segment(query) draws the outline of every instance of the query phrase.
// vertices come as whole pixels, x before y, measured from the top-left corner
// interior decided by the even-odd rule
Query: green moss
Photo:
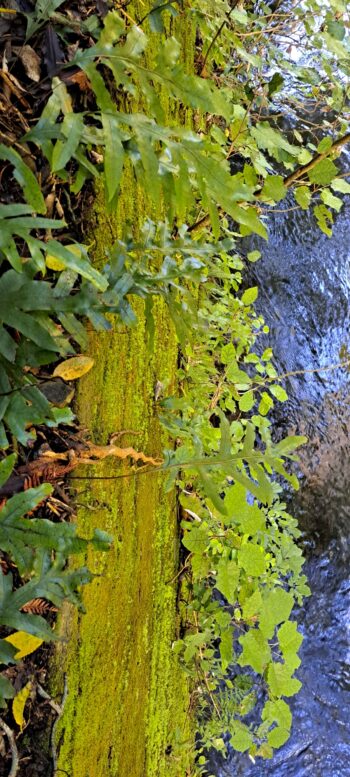
[[[60,627],[64,640],[56,651],[54,682],[58,685],[63,672],[67,675],[68,696],[56,737],[59,748],[59,767],[73,777],[184,777],[189,771],[189,748],[178,747],[175,740],[194,741],[188,714],[189,697],[186,679],[172,651],[172,643],[176,636],[176,582],[171,582],[177,573],[179,543],[175,494],[165,494],[163,474],[134,474],[130,464],[106,461],[94,467],[93,476],[118,475],[116,480],[76,480],[79,529],[88,535],[95,526],[111,532],[114,540],[111,553],[88,555],[87,564],[98,575],[84,592],[85,615],[79,615],[67,607],[62,614]],[[76,411],[81,424],[89,429],[95,442],[105,442],[111,433],[128,430],[120,445],[130,445],[158,458],[169,442],[158,421],[153,392],[158,379],[173,391],[178,356],[175,335],[165,307],[160,299],[155,305],[155,339],[153,351],[149,353],[143,302],[137,303],[138,325],[131,330],[116,324],[110,333],[91,333],[89,352],[95,360],[95,368],[80,381]],[[106,249],[122,231],[122,226],[129,222],[136,229],[150,211],[143,194],[135,184],[131,172],[127,169],[124,176],[118,214],[106,215],[102,191],[97,193],[91,225],[97,265],[104,261]],[[169,100],[166,113],[174,113]],[[184,50],[189,51],[188,40]],[[186,26],[185,37],[190,35]]]
[[[56,665],[66,672],[69,694],[59,731],[60,743],[59,766],[73,777],[103,777],[110,775],[141,777],[158,777],[185,774],[185,765],[166,752],[173,739],[175,727],[185,732],[189,725],[186,716],[187,686],[171,650],[176,625],[176,584],[168,583],[176,574],[178,559],[178,533],[175,496],[164,494],[163,474],[137,475],[131,471],[131,465],[107,461],[96,466],[92,475],[126,475],[116,480],[78,480],[78,522],[81,530],[88,535],[94,526],[108,530],[114,537],[113,549],[107,554],[92,554],[87,560],[89,567],[99,575],[84,593],[85,615],[81,616],[66,609],[60,626],[69,641],[58,649]],[[115,326],[110,333],[91,334],[89,352],[95,360],[95,368],[80,381],[77,411],[81,424],[91,430],[94,440],[104,442],[112,432],[130,430],[122,441],[155,456],[161,456],[163,447],[169,443],[159,425],[154,399],[154,387],[157,379],[172,387],[176,370],[177,346],[173,330],[163,304],[159,300],[155,307],[156,333],[153,353],[148,352],[143,303],[138,304],[139,323],[132,331]],[[96,203],[97,222],[95,236],[98,249],[96,260],[103,251],[106,222],[100,196]]]

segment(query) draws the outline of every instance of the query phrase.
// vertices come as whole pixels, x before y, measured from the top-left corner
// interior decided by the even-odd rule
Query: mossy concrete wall
[[[79,615],[68,608],[64,611],[60,628],[64,640],[56,651],[55,672],[57,680],[66,673],[68,694],[64,712],[56,731],[56,744],[59,752],[58,767],[73,777],[184,777],[189,774],[193,736],[189,714],[189,697],[186,679],[172,651],[177,625],[177,583],[174,579],[178,569],[179,539],[175,493],[165,494],[163,474],[133,474],[130,464],[107,461],[80,474],[98,476],[123,475],[115,480],[91,479],[76,481],[79,529],[88,535],[93,527],[105,528],[113,537],[113,549],[107,554],[91,553],[86,563],[98,575],[84,592],[85,615]],[[157,381],[165,383],[168,392],[173,391],[177,364],[177,342],[165,305],[160,301],[155,306],[155,343],[150,353],[142,301],[137,305],[138,325],[130,330],[115,322],[111,333],[90,333],[89,354],[96,360],[93,370],[80,381],[76,410],[80,423],[89,430],[94,441],[104,443],[112,433],[130,429],[119,444],[131,446],[157,458],[169,442],[159,423],[154,392]],[[137,226],[146,216],[145,200],[128,173],[124,182],[117,214],[111,217],[106,214],[102,193],[97,196],[91,223],[97,264],[104,259],[105,251],[127,222]],[[188,56],[190,35],[187,25],[183,32]],[[186,744],[178,747],[176,740]]]

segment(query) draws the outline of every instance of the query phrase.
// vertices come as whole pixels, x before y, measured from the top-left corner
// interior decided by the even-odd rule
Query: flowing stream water
[[[225,763],[216,758],[210,764],[211,773],[220,777],[350,777],[350,571],[350,372],[343,368],[312,372],[350,358],[350,203],[348,198],[341,212],[336,218],[333,236],[329,238],[319,231],[311,214],[297,210],[269,216],[269,242],[263,247],[259,240],[252,246],[262,251],[263,257],[252,269],[250,280],[259,286],[259,307],[270,327],[269,344],[273,347],[278,373],[310,370],[304,374],[291,376],[284,381],[291,400],[280,407],[275,417],[276,435],[287,430],[308,435],[310,441],[301,454],[302,483],[300,491],[292,500],[291,510],[298,518],[303,531],[307,562],[305,567],[312,593],[297,616],[304,639],[300,654],[302,663],[297,675],[303,684],[302,690],[291,702],[293,713],[292,735],[288,743],[276,752],[271,761],[252,763],[246,755],[233,754]],[[281,207],[286,208],[294,203],[285,200]]]

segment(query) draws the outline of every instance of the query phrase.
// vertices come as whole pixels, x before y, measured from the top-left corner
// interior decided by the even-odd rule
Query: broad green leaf
[[[291,144],[285,139],[284,135],[277,130],[271,127],[268,122],[258,122],[255,127],[252,128],[251,133],[255,139],[259,148],[268,150],[273,156],[276,155],[276,151],[281,150],[287,151],[291,156],[298,156],[300,150],[299,147]]]
[[[290,735],[290,730],[277,726],[269,731],[267,739],[268,743],[271,747],[276,748],[276,749],[280,747],[289,739]]]
[[[244,600],[242,611],[244,619],[249,619],[256,615],[260,612],[262,604],[262,597],[260,591],[256,590],[251,596]]]
[[[238,566],[244,569],[249,576],[254,577],[259,577],[265,573],[266,569],[266,565],[263,548],[251,542],[241,547],[237,553]]]
[[[247,490],[241,484],[237,483],[227,489],[225,496],[225,505],[229,521],[227,519],[225,523],[233,522],[238,525],[240,531],[244,534],[254,535],[265,528],[265,516],[256,503],[252,505],[247,503]]]
[[[104,17],[103,24],[103,28],[98,43],[102,47],[110,48],[119,41],[125,30],[125,26],[124,22],[119,14],[116,10],[112,10]]]
[[[300,690],[301,686],[300,681],[293,677],[288,667],[281,663],[272,662],[269,666],[268,671],[267,678],[270,690],[274,697],[278,697],[285,696],[289,697],[295,695]]]
[[[246,392],[242,395],[241,396],[239,400],[239,408],[241,412],[248,412],[251,410],[255,403],[256,399],[253,390],[251,390]]]
[[[304,210],[308,210],[311,200],[312,194],[310,190],[307,186],[301,185],[303,186],[297,186],[294,190],[294,196],[297,203]]]
[[[298,161],[300,165],[305,165],[309,163],[312,159],[313,158],[311,152],[306,148],[302,148],[299,153],[298,156]]]
[[[4,318],[7,325],[15,329],[34,342],[38,346],[47,351],[52,351],[57,352],[59,349],[59,345],[43,326],[32,316],[15,308],[10,309],[8,299],[6,312],[4,312]]]
[[[233,361],[229,366],[226,371],[226,376],[228,380],[237,385],[243,386],[248,386],[252,383],[251,379],[248,374],[239,368],[237,362]]]
[[[184,658],[185,662],[189,662],[197,654],[198,647],[203,647],[207,643],[210,638],[210,632],[206,631],[186,635],[185,640],[186,648],[184,652]]]
[[[203,527],[194,527],[188,533],[187,531],[182,540],[182,543],[186,549],[187,549],[191,552],[201,554],[205,552],[209,544],[209,538],[208,531]]]
[[[230,742],[231,746],[238,752],[246,752],[252,745],[254,740],[252,734],[247,726],[243,723],[241,721],[235,720],[231,727],[230,734],[231,735]]]
[[[250,262],[254,263],[260,259],[261,257],[261,252],[257,250],[249,252],[248,251],[247,258]]]
[[[283,182],[283,177],[279,175],[267,175],[266,179],[265,179],[261,195],[262,198],[276,202],[280,201],[286,196],[287,190]]]
[[[272,638],[276,626],[283,622],[288,620],[293,607],[294,602],[293,595],[282,588],[278,587],[267,593],[263,598],[263,603],[260,614],[260,628],[263,634],[268,638]]]
[[[341,60],[347,60],[349,57],[349,46],[342,43],[340,37],[337,38],[331,34],[327,32],[322,32],[322,38],[325,44],[326,49],[332,53]]]
[[[276,748],[280,747],[286,742],[290,735],[290,731],[292,722],[292,715],[289,707],[284,700],[280,699],[267,701],[262,711],[262,720],[272,725],[276,723],[277,725],[268,732],[268,744],[272,747]]]
[[[37,593],[36,582],[33,581],[21,586],[15,591],[12,590],[12,576],[10,572],[6,575],[0,572],[0,623],[8,627],[25,631],[47,640],[51,640],[58,639],[58,635],[54,633],[45,620],[40,616],[20,612],[21,607],[37,595],[41,597],[41,594]],[[47,593],[42,595],[46,597]]]
[[[300,660],[297,655],[299,649],[303,640],[303,636],[298,631],[296,622],[287,621],[280,627],[277,634],[279,643],[286,665],[292,670],[297,669],[300,664]]]
[[[317,223],[319,227],[328,237],[332,237],[332,230],[331,226],[333,223],[333,216],[331,211],[324,205],[319,205],[315,206],[313,210]]]
[[[348,194],[350,193],[350,183],[345,180],[341,178],[337,178],[333,179],[330,185],[333,190],[341,193]]]
[[[282,698],[277,700],[269,700],[266,702],[262,711],[262,720],[266,720],[277,723],[281,727],[289,731],[292,723],[292,715],[288,704]]]
[[[330,159],[326,158],[319,161],[313,168],[308,171],[308,177],[311,182],[320,185],[326,186],[332,182],[332,181],[337,175],[339,171],[335,164],[330,160]]]
[[[259,629],[255,628],[250,630],[238,639],[243,649],[241,654],[236,662],[242,666],[250,665],[258,674],[263,674],[267,665],[268,665],[271,660],[271,651],[268,643],[266,639]]]
[[[260,414],[260,415],[265,416],[269,413],[274,404],[273,400],[269,395],[267,392],[262,392],[259,404],[258,410]]]
[[[288,399],[288,395],[284,388],[281,386],[277,384],[272,384],[274,385],[269,385],[269,390],[278,401],[283,402],[287,401]]]
[[[317,153],[322,154],[328,151],[332,147],[333,141],[331,137],[324,137],[320,142],[317,147]]]
[[[335,19],[327,19],[327,31],[331,36],[337,40],[342,41],[344,38],[346,33],[346,29],[344,25],[339,21]]]
[[[231,629],[228,629],[221,632],[220,639],[220,654],[222,671],[225,672],[226,670],[233,662],[234,655],[233,650],[233,635]]]
[[[337,211],[335,212],[339,212],[343,204],[343,200],[331,193],[329,189],[323,189],[321,193],[321,199],[327,206],[331,207]]]
[[[284,84],[284,79],[281,73],[277,72],[275,73],[274,73],[271,79],[268,84],[268,91],[269,97],[270,97],[281,89]]]
[[[238,567],[236,561],[222,558],[218,565],[218,572],[215,584],[215,586],[225,597],[230,604],[235,604],[237,597],[237,588],[240,572]]]
[[[247,306],[253,304],[256,300],[258,296],[258,287],[255,286],[245,290],[241,298],[243,304]]]
[[[227,209],[227,213],[240,225],[246,228],[245,233],[246,234],[254,233],[267,240],[267,230],[254,207],[243,208],[236,205],[234,205]],[[220,200],[218,199],[219,203],[221,204]]]

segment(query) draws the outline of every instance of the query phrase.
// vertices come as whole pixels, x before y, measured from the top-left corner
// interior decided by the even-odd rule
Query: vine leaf
[[[218,572],[215,584],[215,586],[225,597],[230,604],[235,604],[237,597],[237,588],[240,571],[236,561],[224,558],[220,560],[217,568]]]
[[[289,697],[294,695],[301,689],[301,682],[295,678],[292,677],[292,673],[289,668],[289,667],[281,663],[272,662],[269,666],[267,677],[271,693],[276,697],[286,696]]]
[[[259,629],[254,628],[248,631],[246,634],[239,638],[239,642],[243,649],[241,654],[238,659],[238,663],[242,666],[250,665],[258,674],[263,674],[267,665],[268,665],[271,660],[271,651],[268,643],[265,637]]]

